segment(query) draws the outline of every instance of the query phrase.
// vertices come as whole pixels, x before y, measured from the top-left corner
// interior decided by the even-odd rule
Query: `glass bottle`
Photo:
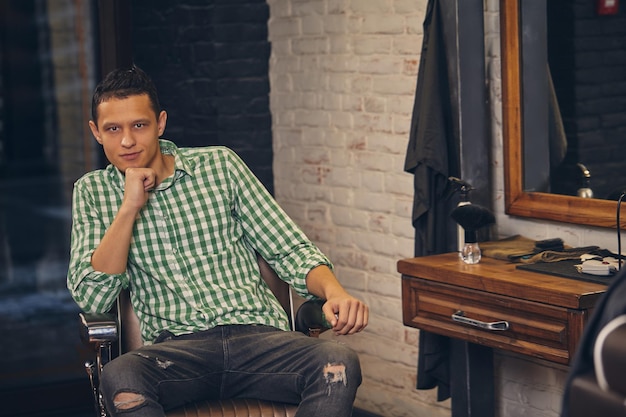
[[[461,259],[467,264],[476,264],[480,262],[481,256],[481,250],[477,241],[477,235],[476,231],[471,231],[465,230],[465,242],[463,247],[460,253]]]

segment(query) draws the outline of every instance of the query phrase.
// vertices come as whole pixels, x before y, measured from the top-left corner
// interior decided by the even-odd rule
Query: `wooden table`
[[[577,280],[517,269],[514,263],[483,257],[479,264],[471,265],[463,263],[456,253],[445,254],[399,260],[397,267],[402,276],[403,321],[406,325],[449,337],[468,343],[467,349],[473,349],[472,345],[486,347],[489,356],[493,348],[509,351],[561,364],[568,365],[573,357],[584,327],[597,301],[607,289],[606,285]],[[474,408],[474,415],[488,416],[493,414],[493,403],[479,407],[490,407],[492,411]],[[493,377],[489,381],[483,376],[479,379],[483,389],[493,389]],[[466,364],[466,370],[470,372],[479,361],[484,369],[485,354],[481,353],[478,362]],[[471,415],[471,403],[459,407],[468,409],[467,413],[455,413],[453,396],[453,415]],[[471,402],[470,387],[466,386],[467,400]],[[464,384],[471,380],[470,375],[463,375]],[[466,357],[472,358],[465,352]]]

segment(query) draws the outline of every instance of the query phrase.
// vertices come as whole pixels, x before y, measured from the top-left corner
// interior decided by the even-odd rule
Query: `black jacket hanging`
[[[424,23],[424,35],[409,139],[404,170],[414,174],[414,199],[412,221],[415,228],[415,255],[420,256],[456,251],[456,225],[448,218],[454,202],[447,198],[449,187],[448,176],[457,176],[459,171],[458,152],[458,139],[454,137],[452,123],[452,110],[443,32],[439,0],[429,0]],[[449,338],[420,330],[417,384],[417,389],[430,389],[438,387],[438,400],[445,400],[450,396],[449,381]]]

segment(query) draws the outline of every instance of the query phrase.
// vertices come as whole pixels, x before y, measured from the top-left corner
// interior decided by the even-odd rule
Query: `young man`
[[[171,142],[159,139],[166,127],[167,113],[160,108],[155,87],[147,75],[136,67],[111,72],[97,87],[93,96],[91,130],[112,165],[89,173],[77,181],[74,188],[72,238],[68,287],[79,306],[87,312],[103,312],[109,310],[121,288],[130,288],[132,304],[138,316],[146,346],[112,360],[103,370],[101,389],[108,411],[113,415],[162,417],[165,410],[197,399],[244,397],[299,403],[298,416],[349,416],[361,377],[358,358],[354,352],[340,344],[290,332],[285,313],[260,276],[255,250],[302,296],[326,299],[323,310],[335,333],[345,335],[361,331],[368,323],[368,306],[348,294],[333,276],[328,259],[314,246],[282,210],[235,153],[224,147],[178,148]],[[328,369],[341,372],[328,379]]]

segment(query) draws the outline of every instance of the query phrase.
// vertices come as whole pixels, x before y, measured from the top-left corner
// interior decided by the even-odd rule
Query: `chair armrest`
[[[326,319],[322,310],[322,307],[326,300],[315,299],[317,300],[309,300],[302,304],[296,313],[295,324],[295,330],[311,336],[316,335],[331,328],[330,324]]]
[[[84,343],[109,343],[116,342],[119,338],[118,323],[115,315],[108,313],[96,314],[80,312],[79,314],[80,324],[80,332],[81,338]]]

